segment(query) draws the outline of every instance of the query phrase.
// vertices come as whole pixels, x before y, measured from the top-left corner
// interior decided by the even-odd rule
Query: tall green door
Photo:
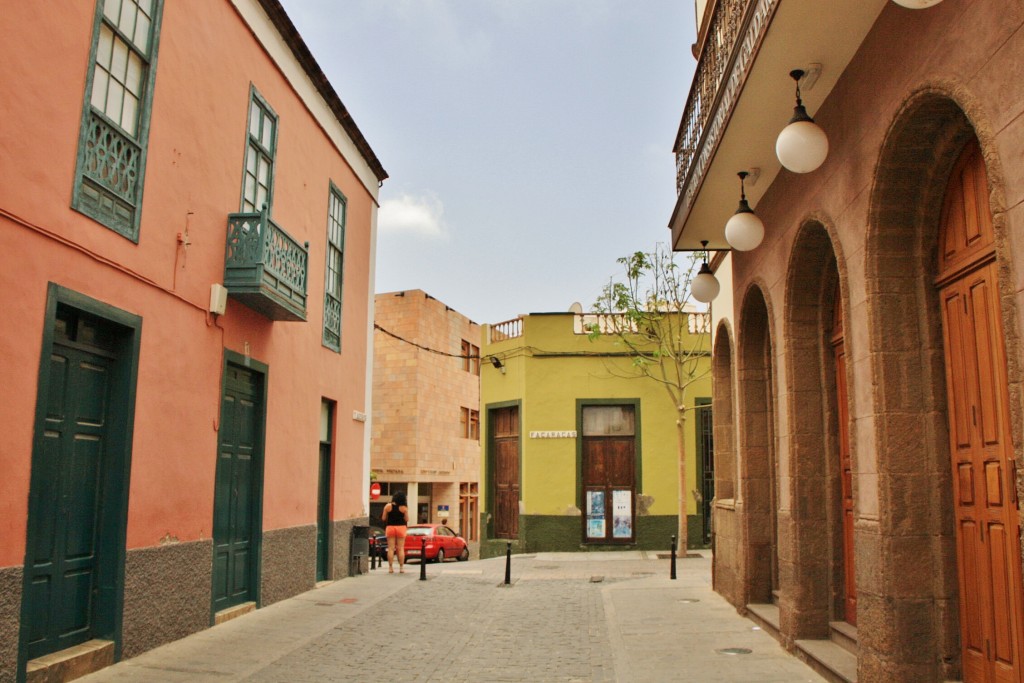
[[[330,521],[330,443],[321,443],[320,448],[318,495],[317,512],[317,546],[316,581],[325,581],[328,577],[328,556]]]
[[[92,599],[96,584],[99,507],[109,400],[110,358],[55,343],[50,360],[50,383],[47,396],[48,405],[43,443],[42,476],[52,486],[41,488],[32,502],[34,550],[30,565],[29,634],[29,659],[79,644],[92,637]]]
[[[19,668],[28,660],[71,647],[94,638],[115,640],[118,636],[123,562],[134,377],[140,319],[56,286],[51,286],[47,306],[48,324],[44,334],[28,512]],[[62,303],[68,300],[114,316],[116,323]]]
[[[256,599],[259,550],[259,506],[262,465],[262,375],[228,362],[225,372],[215,490],[213,536],[214,543],[213,612]]]

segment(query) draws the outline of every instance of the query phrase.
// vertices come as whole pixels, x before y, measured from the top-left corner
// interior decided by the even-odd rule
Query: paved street
[[[650,551],[595,553],[547,553],[512,557],[512,585],[503,585],[505,558],[427,566],[428,581],[419,581],[419,565],[408,565],[405,574],[388,574],[386,569],[335,582],[150,652],[83,679],[83,683],[126,681],[148,683],[245,681],[288,683],[336,681],[577,682],[790,682],[823,680],[710,590],[710,558],[678,560],[678,580],[669,580],[669,561]],[[750,654],[721,654],[725,648],[746,648]]]

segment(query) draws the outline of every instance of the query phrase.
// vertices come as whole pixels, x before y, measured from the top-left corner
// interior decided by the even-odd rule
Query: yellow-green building
[[[680,533],[679,507],[685,499],[689,547],[705,546],[710,538],[709,511],[713,493],[710,356],[707,314],[686,312],[681,334],[699,351],[698,379],[689,385],[684,402],[685,468],[680,467],[676,406],[662,385],[636,371],[630,350],[615,334],[587,335],[591,326],[614,327],[621,316],[571,313],[531,313],[499,324],[483,326],[481,349],[481,437],[484,448],[481,477],[482,557],[505,552],[507,540],[520,552],[616,549],[669,549],[672,536]]]

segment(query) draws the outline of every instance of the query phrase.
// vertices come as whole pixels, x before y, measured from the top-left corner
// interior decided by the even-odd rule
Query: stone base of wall
[[[328,575],[335,580],[367,572],[369,564],[367,557],[363,557],[357,562],[352,561],[351,554],[353,527],[358,526],[366,526],[370,523],[368,517],[346,519],[332,522],[332,536],[330,564]]]
[[[208,627],[210,623],[213,545],[211,540],[173,544],[129,551],[126,556],[122,642],[122,658],[132,657],[163,644],[179,639]]]
[[[743,609],[745,593],[740,574],[741,561],[740,556],[741,541],[739,517],[735,509],[731,506],[716,506],[714,510],[713,563],[713,588],[735,607]]]
[[[23,576],[22,566],[0,569],[0,683],[14,683],[16,675]]]
[[[636,517],[636,542],[627,545],[613,544],[588,544],[583,541],[580,517],[555,515],[524,515],[519,518],[519,539],[513,541],[513,552],[573,552],[583,550],[616,550],[623,549],[668,550],[671,545],[671,537],[677,534],[677,517],[673,515],[657,515]],[[480,549],[481,559],[505,554],[507,541],[503,539],[482,539]],[[690,548],[701,548],[702,521],[700,517],[693,516],[689,520]]]
[[[316,536],[317,530],[315,524],[268,531],[263,534],[262,545],[262,563],[260,605],[266,606],[309,590],[315,586],[316,570]]]

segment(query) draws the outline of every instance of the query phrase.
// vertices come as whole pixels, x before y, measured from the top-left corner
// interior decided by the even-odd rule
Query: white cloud
[[[378,216],[378,229],[383,234],[402,234],[431,239],[447,239],[448,235],[447,227],[444,221],[444,206],[438,197],[428,194],[418,195],[403,194],[396,198],[384,200],[381,205]]]

